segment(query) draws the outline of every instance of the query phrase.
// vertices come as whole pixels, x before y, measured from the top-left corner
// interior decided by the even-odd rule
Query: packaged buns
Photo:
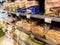
[[[56,44],[60,44],[60,32],[58,31],[56,31],[52,29],[50,30],[45,34],[47,35],[45,35],[47,40],[52,42]]]
[[[27,22],[23,24],[23,29],[27,30],[25,31],[30,31],[31,27],[31,24]]]
[[[27,23],[27,20],[23,20],[23,29],[27,30],[25,31],[30,31],[31,27],[31,25],[28,21]]]
[[[38,35],[39,36],[43,36],[44,34],[44,28],[40,26],[34,26],[32,29],[32,33]]]

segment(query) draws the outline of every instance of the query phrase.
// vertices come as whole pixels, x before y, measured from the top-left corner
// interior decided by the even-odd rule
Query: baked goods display
[[[51,29],[45,34],[47,35],[45,35],[47,40],[52,42],[56,44],[60,44],[60,32],[58,31],[53,30],[55,29]]]
[[[3,29],[4,32],[10,36],[11,39],[12,37],[11,43],[12,41],[13,45],[51,45],[49,43],[53,42],[51,43],[56,44],[60,44],[60,28],[55,27],[52,26],[54,25],[55,26],[53,23],[56,23],[56,26],[59,25],[57,26],[60,27],[59,24],[60,26],[60,23],[57,23],[58,20],[59,22],[59,18],[56,17],[60,17],[60,0],[45,0],[45,11],[42,12],[45,12],[46,16],[38,16],[40,14],[40,11],[42,15],[41,8],[42,6],[43,8],[43,4],[41,7],[38,6],[42,4],[37,4],[41,2],[39,1],[38,3],[38,0],[8,0],[8,2],[5,2],[2,7],[3,9],[7,11],[8,12],[3,11],[5,12],[2,12],[2,16],[4,16],[2,18],[6,20],[2,21]],[[49,16],[52,16],[50,19]],[[51,21],[51,23],[47,23],[50,22]],[[34,15],[38,15],[36,16]],[[31,18],[28,18],[29,17]],[[55,21],[57,22],[54,22]]]
[[[60,44],[60,31],[59,33],[60,28],[55,27],[51,27],[53,28],[49,30],[45,33],[46,30],[45,29],[44,24],[39,24],[38,26],[37,21],[30,20],[24,19],[22,19],[15,22],[15,23],[17,27],[25,29],[25,31],[31,32],[31,33],[40,37],[44,37],[45,35],[46,39],[47,40],[54,43],[55,44]],[[17,29],[13,26],[12,26],[5,22],[2,22],[3,26],[7,28],[8,32],[7,30],[7,33],[18,42],[21,43],[21,40],[26,41],[26,42],[29,41],[30,38],[30,34],[29,36],[28,34]],[[31,44],[29,45],[34,45],[32,44],[37,45],[41,45],[34,42],[33,42],[31,39],[29,43]],[[39,23],[40,23],[40,22],[39,21]],[[42,45],[43,45],[43,44],[42,43]]]
[[[31,31],[32,26],[35,25],[35,22],[31,21],[32,20],[21,19],[22,20],[18,21],[15,23],[17,27],[19,27],[25,29],[27,31]]]

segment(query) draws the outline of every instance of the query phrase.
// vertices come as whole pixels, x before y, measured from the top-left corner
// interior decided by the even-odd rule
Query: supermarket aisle
[[[12,44],[5,36],[1,38],[0,39],[0,45],[12,45]]]

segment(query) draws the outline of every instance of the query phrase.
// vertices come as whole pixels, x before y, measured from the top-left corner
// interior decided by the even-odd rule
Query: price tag
[[[45,18],[45,22],[47,23],[51,23],[52,19],[50,18]]]
[[[19,16],[19,13],[16,13],[17,16]]]
[[[30,19],[30,15],[26,15],[27,18]]]

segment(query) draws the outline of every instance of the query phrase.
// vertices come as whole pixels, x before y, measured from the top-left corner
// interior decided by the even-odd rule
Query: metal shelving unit
[[[47,18],[51,19],[51,21],[60,22],[60,18],[55,17],[51,17],[43,15],[36,15],[26,14],[14,12],[8,11],[7,12],[15,14],[18,16],[23,16],[30,15],[30,17],[41,19],[44,19],[44,21],[46,17]],[[18,28],[14,23],[11,23],[6,20],[1,18],[2,20],[8,23],[13,26],[14,26],[18,29],[20,30],[18,31],[22,31],[30,35],[33,33],[31,32],[29,32],[22,28]],[[47,43],[51,45],[58,45],[56,44],[55,44],[45,39],[33,34],[33,36],[40,40],[42,40],[42,41]]]
[[[51,19],[52,21],[55,21],[55,22],[60,22],[60,18],[57,18],[57,17],[49,17],[49,16],[45,16],[45,15],[39,15],[38,13],[37,15],[32,15],[32,14],[23,14],[23,13],[18,13],[20,16],[26,16],[26,15],[30,15],[30,17],[33,17],[33,18],[45,19],[45,18],[48,18]],[[10,13],[17,14],[17,12],[10,12]],[[9,12],[9,11],[8,11]]]
[[[33,32],[29,32],[24,29],[20,28],[19,28],[14,24],[9,22],[4,19],[3,21],[7,22],[8,23],[12,26],[14,26],[20,30],[18,31],[22,31],[26,33],[31,35],[32,33]],[[41,37],[37,36],[33,34],[34,36],[35,37],[40,40],[42,40],[42,41],[47,43],[51,45],[58,45],[56,44],[55,44]]]

